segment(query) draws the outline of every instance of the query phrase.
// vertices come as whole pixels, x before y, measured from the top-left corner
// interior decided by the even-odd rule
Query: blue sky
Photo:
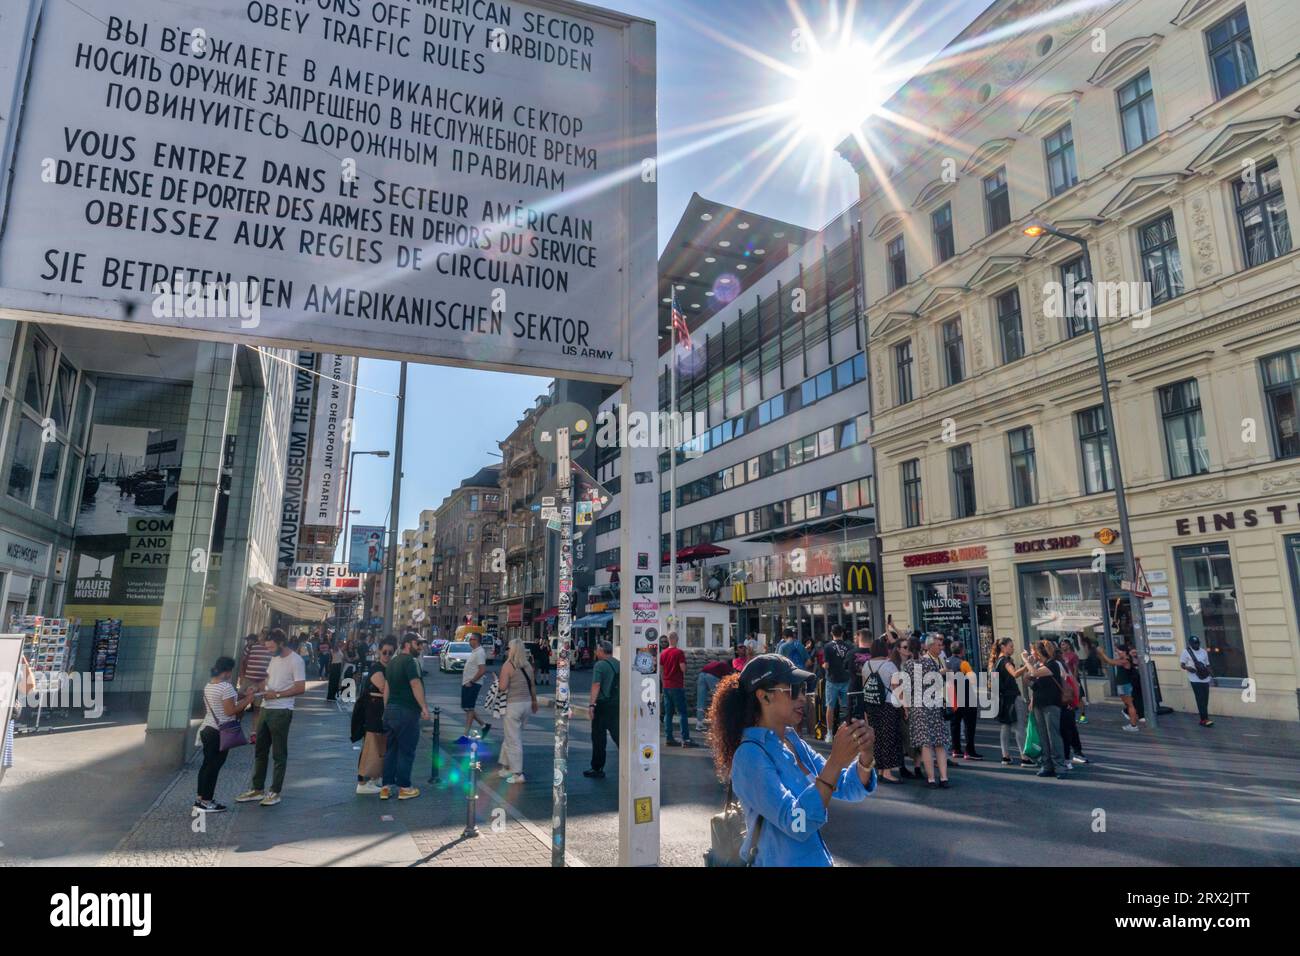
[[[717,134],[740,124],[726,121],[792,98],[798,84],[772,63],[803,70],[809,54],[797,50],[796,30],[814,33],[823,47],[845,24],[846,3],[829,0],[608,0],[602,5],[657,21],[661,166],[658,171],[660,243],[669,237],[692,193],[807,226],[818,228],[854,201],[857,184],[849,166],[812,137],[774,163],[790,140],[778,122],[723,139]],[[495,459],[496,444],[548,385],[544,378],[412,364],[409,377],[400,528],[413,528],[422,509],[436,507],[459,482]],[[855,5],[852,37],[868,45],[901,13],[904,26],[893,38],[908,40],[891,60],[928,60],[989,4],[986,0],[863,0]],[[358,384],[387,394],[358,392],[354,450],[392,449],[394,439],[398,364],[363,360]],[[387,524],[392,460],[358,457],[352,504],[360,524]],[[885,79],[886,92],[900,82]]]

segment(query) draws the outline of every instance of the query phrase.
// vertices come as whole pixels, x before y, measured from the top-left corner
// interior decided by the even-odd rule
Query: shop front
[[[926,633],[941,633],[947,639],[960,641],[966,649],[967,660],[974,666],[982,667],[986,664],[994,636],[990,586],[987,569],[980,567],[961,572],[912,576],[911,581],[914,626]]]
[[[785,628],[792,628],[800,639],[830,640],[832,626],[840,625],[850,636],[860,629],[875,635],[870,603],[877,592],[877,568],[871,561],[836,561],[834,556],[823,556],[815,560],[810,557],[806,566],[808,573],[795,574],[764,581],[733,581],[730,592],[736,641],[755,639],[769,650],[774,648]]]
[[[1045,639],[1058,642],[1067,637],[1080,652],[1081,666],[1089,677],[1106,676],[1100,659],[1085,652],[1089,642],[1113,655],[1116,637],[1129,642],[1133,637],[1128,595],[1122,588],[1124,563],[1122,557],[1111,555],[1105,561],[1105,575],[1095,564],[1091,554],[1051,561],[1023,563],[1016,566],[1020,599],[1021,631],[1027,644]]]

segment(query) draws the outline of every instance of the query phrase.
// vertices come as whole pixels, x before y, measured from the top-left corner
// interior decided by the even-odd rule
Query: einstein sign
[[[631,373],[625,323],[648,257],[633,258],[634,220],[653,197],[653,26],[560,0],[282,0],[13,0],[5,25],[28,37],[17,56],[0,57],[0,91],[19,100],[18,119],[3,131],[8,182],[0,247],[0,307],[23,316],[81,316],[101,325],[144,325],[207,338],[621,380]]]

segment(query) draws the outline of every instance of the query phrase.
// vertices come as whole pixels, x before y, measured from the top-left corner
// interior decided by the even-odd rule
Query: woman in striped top
[[[197,776],[197,796],[194,806],[195,810],[205,813],[226,811],[225,806],[214,801],[218,776],[228,754],[220,748],[220,725],[240,716],[254,702],[254,688],[247,688],[243,697],[238,696],[231,680],[236,664],[232,658],[224,656],[217,659],[211,670],[211,679],[204,687],[204,718],[199,730],[199,742],[203,749],[204,759]]]
[[[17,672],[15,676],[17,691],[14,709],[6,725],[5,735],[0,745],[0,780],[2,780],[6,769],[13,766],[14,725],[21,710],[24,699],[35,689],[35,678],[24,656],[20,654]]]

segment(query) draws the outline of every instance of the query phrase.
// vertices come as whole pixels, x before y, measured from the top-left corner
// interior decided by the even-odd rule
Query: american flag
[[[673,294],[671,308],[672,326],[678,343],[683,344],[687,350],[691,350],[693,345],[687,320],[680,308],[675,293]]]

